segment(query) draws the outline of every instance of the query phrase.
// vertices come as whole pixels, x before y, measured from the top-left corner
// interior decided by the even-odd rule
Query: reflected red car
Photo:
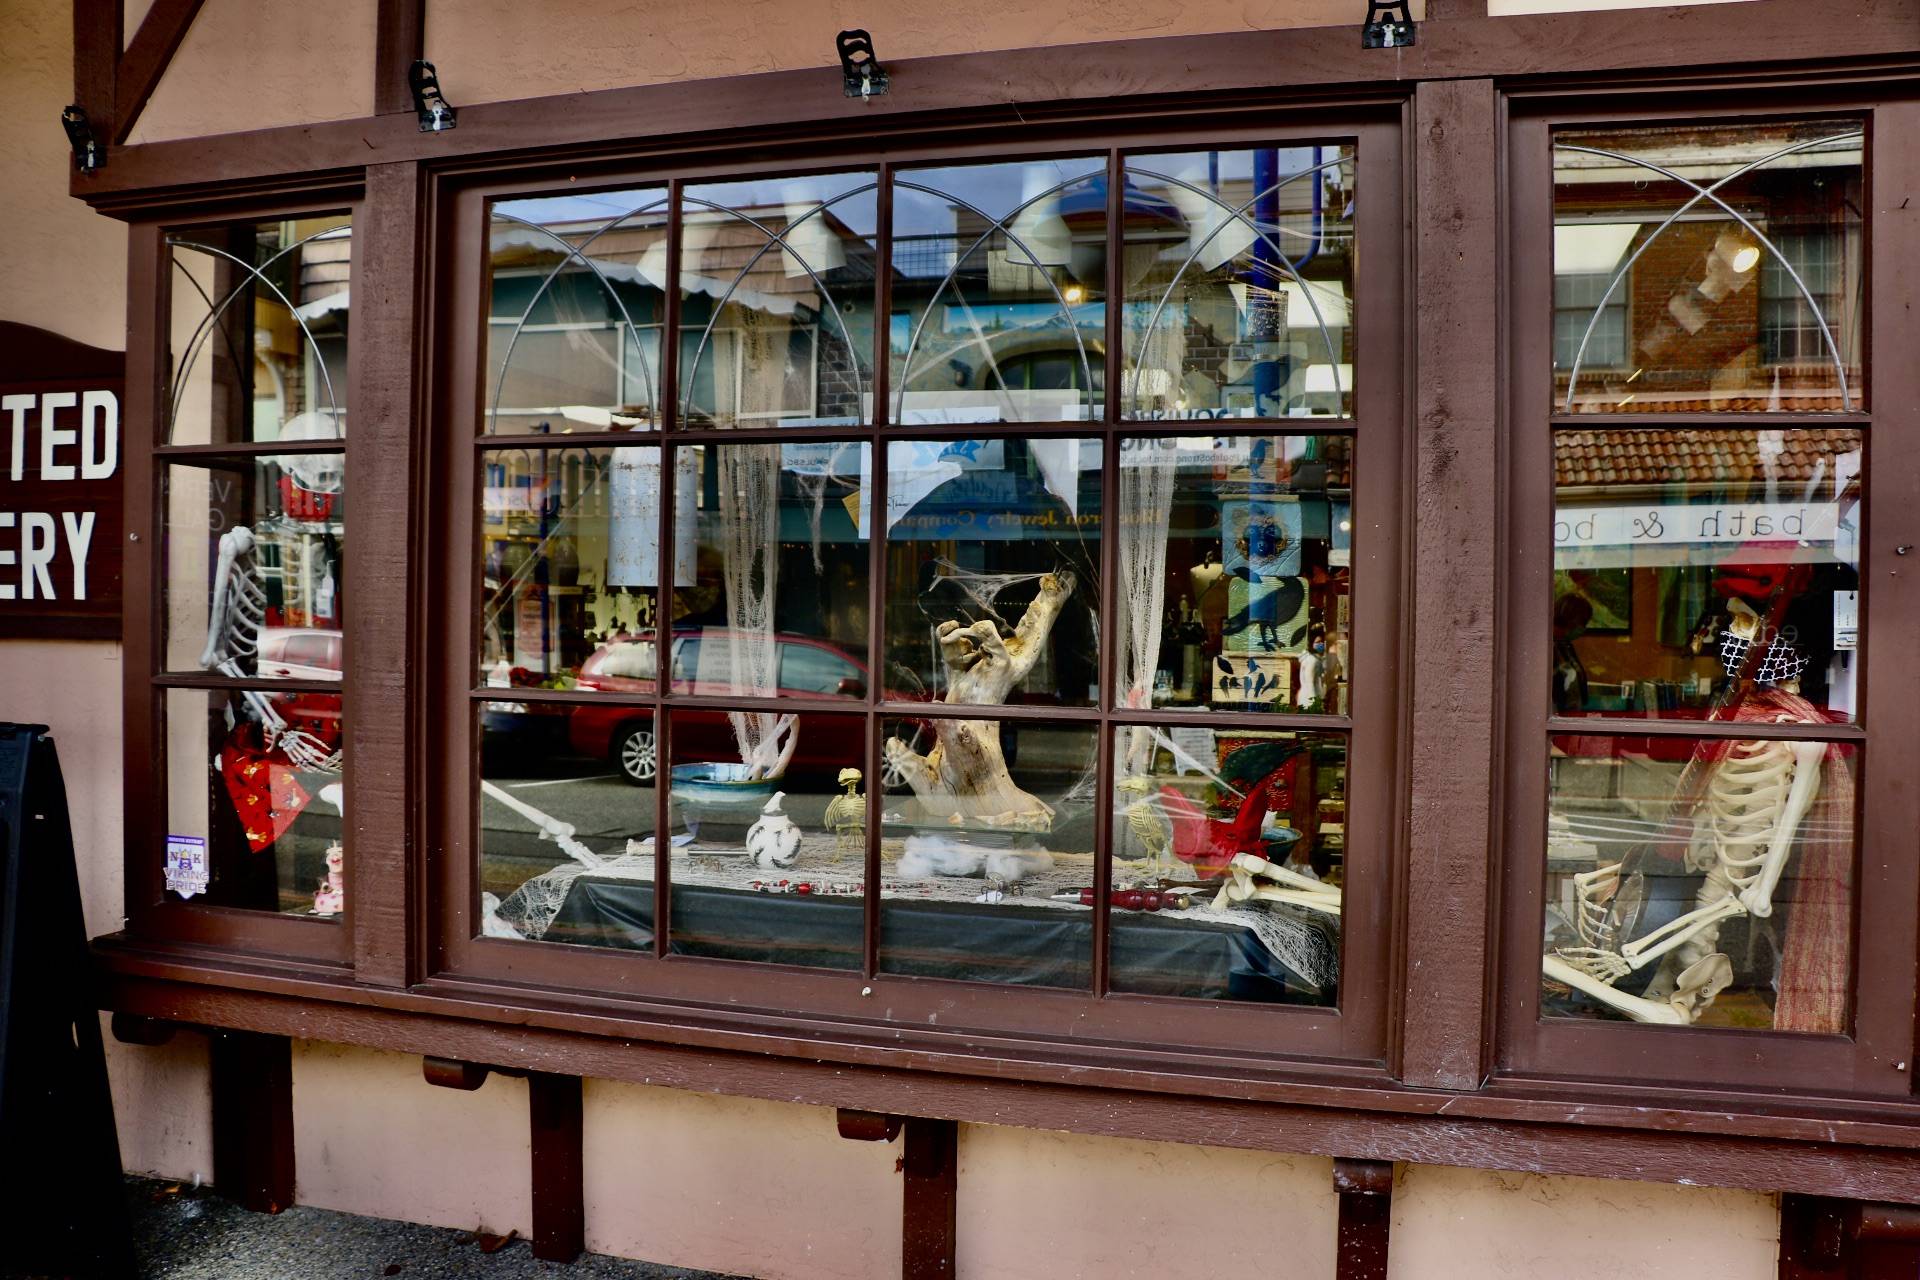
[[[630,705],[573,705],[568,721],[571,748],[580,755],[611,760],[634,785],[651,785],[660,764],[651,712]],[[778,694],[842,699],[856,705],[865,698],[869,673],[864,662],[825,641],[783,632],[776,635]],[[730,670],[731,631],[723,628],[676,629],[671,640],[672,693],[722,697],[734,694]],[[657,647],[652,632],[618,637],[603,645],[581,665],[577,688],[651,697],[655,688]],[[862,759],[864,752],[847,734],[858,734],[857,722],[839,721],[824,713],[802,713],[791,770],[832,771]],[[687,761],[723,761],[738,758],[728,714],[719,710],[681,709],[674,712],[675,759]]]

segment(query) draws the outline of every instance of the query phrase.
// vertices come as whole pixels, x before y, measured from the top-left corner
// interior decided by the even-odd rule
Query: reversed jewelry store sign
[[[0,322],[0,637],[49,638],[117,638],[120,632],[123,519],[121,410],[124,372],[123,354],[89,347],[29,326]]]

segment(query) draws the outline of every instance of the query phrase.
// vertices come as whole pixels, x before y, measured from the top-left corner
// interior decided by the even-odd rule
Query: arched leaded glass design
[[[685,425],[720,427],[856,425],[870,421],[877,216],[877,182],[870,172],[704,184],[686,188],[682,198],[680,401]]]
[[[665,322],[668,198],[663,188],[499,201],[492,205],[487,346],[487,429],[494,433],[554,433],[657,428],[660,409],[660,336]]]
[[[168,441],[174,444],[227,444],[257,441],[334,439],[344,435],[348,410],[347,345],[350,311],[351,228],[345,214],[284,221],[238,223],[170,235],[172,327]]]
[[[1351,411],[1354,163],[1351,146],[1306,146],[1132,156],[1126,161],[1123,209],[1125,265],[1123,415],[1130,418],[1254,418],[1346,416]]]
[[[1107,207],[1104,157],[1079,157],[900,171],[894,182],[892,314],[889,318],[895,422],[906,425],[964,422],[1085,421],[1103,416]]]
[[[1855,120],[1818,120],[1731,127],[1680,126],[1556,133],[1553,352],[1556,409],[1572,412],[1827,412],[1864,410],[1867,398],[1861,356],[1864,346],[1863,131]]]

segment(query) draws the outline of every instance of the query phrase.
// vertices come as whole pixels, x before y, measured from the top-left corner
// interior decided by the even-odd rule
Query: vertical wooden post
[[[210,1040],[214,1187],[222,1195],[255,1212],[277,1213],[293,1203],[295,1188],[295,1156],[292,1106],[291,1041],[286,1037],[239,1031],[214,1032]]]
[[[421,226],[427,218],[419,165],[400,162],[368,165],[365,198],[353,230],[351,383],[354,409],[346,453],[346,490],[359,534],[345,568],[346,643],[343,712],[353,740],[345,761],[345,817],[348,887],[347,916],[353,939],[355,979],[362,984],[398,989],[417,979],[424,966],[424,939],[409,935],[424,871],[417,856],[419,811],[407,798],[425,793],[425,758],[419,721],[409,706],[407,673],[425,669],[413,656],[422,634],[417,611],[392,608],[391,583],[416,578],[415,533],[422,515],[421,470],[422,368],[432,325],[420,302],[430,268]]]
[[[1339,1199],[1336,1280],[1386,1280],[1387,1275],[1393,1180],[1392,1162],[1341,1158],[1334,1161],[1333,1181]]]
[[[1500,341],[1498,318],[1498,98],[1490,80],[1423,82],[1414,93],[1413,125],[1416,329],[1414,335],[1416,406],[1414,634],[1409,778],[1406,955],[1421,957],[1406,973],[1400,1075],[1410,1086],[1474,1090],[1486,1075],[1486,979],[1493,887],[1490,878],[1496,725],[1495,629]]]
[[[117,74],[124,36],[124,7],[120,0],[75,0],[73,5],[74,101],[87,115],[102,148],[113,141],[117,120]]]
[[[584,1251],[584,1206],[582,1080],[576,1076],[528,1072],[533,1233],[532,1251],[536,1259],[570,1263]]]
[[[406,78],[412,62],[424,56],[424,0],[377,0],[374,108],[376,115],[412,111],[411,91]]]
[[[908,1118],[905,1123],[903,1210],[903,1280],[950,1280],[954,1277],[957,1228],[957,1121]]]

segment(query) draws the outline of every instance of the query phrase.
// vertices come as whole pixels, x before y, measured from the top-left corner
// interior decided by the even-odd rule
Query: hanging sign
[[[122,401],[125,357],[24,325],[0,321],[0,637],[67,638],[119,638],[122,544]]]

